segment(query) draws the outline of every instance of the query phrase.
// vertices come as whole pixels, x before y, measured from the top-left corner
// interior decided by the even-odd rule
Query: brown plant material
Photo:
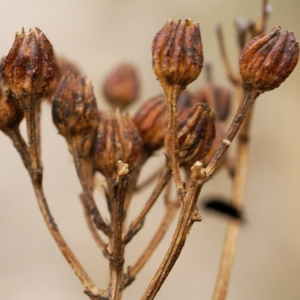
[[[120,107],[118,108],[123,109],[135,101],[136,101],[139,95],[140,85],[139,77],[136,68],[129,64],[122,64],[110,73],[106,79],[103,85],[103,93],[105,98],[109,103],[115,107]]]
[[[299,46],[295,39],[294,32],[286,31],[281,35],[280,31],[281,27],[276,25],[269,33],[258,36],[252,39],[245,47],[241,54],[239,62],[240,64],[240,71],[243,81],[243,85],[245,89],[261,91],[261,93],[272,90],[280,86],[291,73],[297,64],[299,56]]]
[[[23,28],[21,34],[16,33],[15,40],[9,54],[7,55],[3,69],[3,76],[9,88],[25,109],[28,109],[30,104],[37,102],[49,89],[54,76],[54,59],[52,45],[44,34],[40,29],[36,28],[26,33]]]
[[[83,76],[77,76],[70,72],[63,77],[55,95],[53,101],[52,111],[53,121],[57,128],[60,134],[64,136],[69,144],[74,138],[79,139],[80,147],[80,151],[84,150],[85,153],[88,153],[91,147],[98,123],[98,113],[96,101],[91,83]]]
[[[178,143],[179,149],[178,153],[180,165],[187,165],[191,166],[198,160],[202,160],[208,152],[210,148],[215,137],[215,114],[207,105],[203,104],[197,104],[189,110],[189,114],[185,117],[187,118],[181,120],[178,129]],[[169,144],[166,138],[166,146]]]
[[[117,164],[119,160],[127,164],[130,172],[140,164],[143,152],[143,143],[138,131],[132,119],[126,114],[121,114],[118,109],[114,115],[99,113],[99,122],[96,139],[95,138],[93,149],[95,164],[95,169],[101,173],[107,178],[114,179],[116,175],[117,168]]]
[[[162,85],[178,85],[184,87],[184,88],[198,77],[201,71],[203,64],[203,55],[201,37],[198,23],[193,23],[189,18],[184,21],[179,20],[176,24],[175,20],[169,19],[166,24],[155,36],[152,45],[152,64],[154,72]]]
[[[150,99],[139,109],[134,118],[134,121],[138,129],[143,141],[144,145],[147,150],[153,151],[157,150],[163,146],[166,133],[167,121],[167,108],[164,95],[160,95]]]

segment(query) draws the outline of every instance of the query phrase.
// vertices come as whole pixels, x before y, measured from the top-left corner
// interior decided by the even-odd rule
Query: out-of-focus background
[[[57,55],[63,56],[75,62],[87,76],[92,78],[100,109],[108,109],[101,98],[100,86],[106,74],[119,63],[129,62],[138,67],[142,81],[141,102],[162,91],[151,69],[151,44],[153,36],[165,23],[168,18],[182,19],[189,18],[200,23],[204,49],[205,60],[213,63],[216,82],[229,87],[219,55],[216,39],[215,27],[218,22],[223,23],[230,60],[237,71],[237,52],[233,23],[236,17],[256,18],[262,1],[232,0],[197,0],[174,1],[168,0],[136,1],[74,0],[54,1],[32,0],[2,0],[0,14],[0,55],[6,55],[13,43],[15,31],[36,26],[43,30],[53,45]],[[300,119],[300,66],[294,72],[280,88],[262,95],[257,102],[252,131],[250,163],[245,206],[246,222],[242,229],[228,296],[232,300],[280,300],[284,299],[295,300],[300,299],[300,216],[300,141],[299,137]],[[38,299],[49,300],[88,299],[83,294],[83,288],[56,247],[41,217],[28,177],[16,152],[8,138],[0,133],[0,300],[29,300]],[[52,124],[50,106],[44,102],[42,121],[42,142],[45,189],[49,204],[61,231],[81,262],[101,289],[106,285],[107,263],[94,244],[85,224],[78,196],[80,189],[71,157],[64,141]],[[216,277],[227,220],[203,211],[204,221],[194,225],[181,255],[173,270],[158,294],[156,299],[210,299]],[[296,0],[272,0],[273,11],[268,23],[268,30],[275,25],[281,25],[284,30],[292,30],[300,39],[300,2]],[[124,299],[139,299],[151,279],[164,255],[175,225],[136,280],[124,293]],[[129,246],[126,255],[126,265],[133,263],[155,229],[163,212],[163,206],[158,203],[147,220],[145,227]],[[223,171],[204,187],[204,195],[215,193],[229,196],[230,192],[230,182]],[[131,216],[136,214],[150,191],[146,191],[138,196],[133,205]],[[190,88],[194,90],[204,85],[203,74]],[[148,173],[163,160],[162,156],[154,163],[148,164]],[[139,105],[131,108],[131,113],[135,112]]]

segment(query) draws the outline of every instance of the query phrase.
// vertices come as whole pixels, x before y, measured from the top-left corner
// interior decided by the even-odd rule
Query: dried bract
[[[239,62],[240,66],[240,73],[243,80],[243,87],[249,90],[256,90],[262,93],[271,90],[280,86],[291,73],[297,64],[299,56],[299,46],[296,40],[293,32],[285,31],[281,36],[280,31],[281,27],[276,25],[269,33],[258,36],[252,39],[245,47],[241,54]]]
[[[207,105],[203,104],[197,104],[191,108],[188,115],[186,115],[184,119],[179,120],[178,133],[178,145],[179,149],[178,154],[179,160],[181,165],[187,165],[191,166],[198,160],[202,160],[210,149],[215,137],[215,114]],[[165,143],[166,148],[168,143],[166,138]]]
[[[7,55],[3,70],[3,76],[6,83],[9,88],[15,96],[20,102],[22,106],[26,109],[31,105],[36,102],[48,91],[54,76],[54,61],[52,45],[44,34],[40,29],[36,28],[26,33],[23,29],[21,34],[17,33],[16,34],[14,43],[8,55]]]
[[[107,178],[113,179],[116,178],[117,164],[119,160],[129,165],[129,172],[139,165],[143,152],[143,144],[137,128],[131,118],[126,114],[120,114],[119,110],[117,110],[115,115],[99,113],[99,122],[96,139],[95,138],[93,149],[95,165],[95,169],[103,174]]]
[[[95,134],[98,123],[98,113],[96,101],[91,83],[83,76],[76,76],[72,73],[69,73],[63,77],[52,102],[53,103],[52,110],[53,121],[58,129],[60,134],[64,136],[69,141],[74,137],[79,137],[84,142],[88,141],[91,142]]]
[[[164,139],[166,134],[167,120],[167,108],[164,95],[159,95],[147,101],[140,109],[134,117],[134,121],[139,131],[146,149],[152,151],[158,150],[159,148],[163,147],[164,143]]]
[[[163,87],[167,85],[178,85],[184,88],[198,77],[202,69],[203,63],[203,55],[201,38],[200,34],[199,23],[194,23],[189,19],[183,21],[179,20],[176,24],[175,20],[169,19],[166,24],[155,36],[152,45],[152,63],[153,69],[157,77]]]
[[[119,107],[122,109],[126,107],[132,103],[138,98],[140,87],[140,83],[138,73],[136,69],[132,65],[128,64],[123,64],[117,68],[108,76],[103,85],[103,93],[107,101],[115,107]]]

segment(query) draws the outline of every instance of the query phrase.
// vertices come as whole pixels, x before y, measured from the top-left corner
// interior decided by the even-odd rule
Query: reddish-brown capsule
[[[59,133],[65,137],[69,143],[73,137],[82,139],[82,142],[86,142],[91,143],[97,128],[98,122],[98,113],[96,101],[91,83],[83,76],[76,76],[72,73],[69,73],[63,77],[52,102],[52,114],[54,123],[58,129]]]
[[[9,88],[25,109],[36,102],[48,91],[54,76],[54,59],[52,45],[44,34],[40,29],[36,28],[26,33],[23,28],[22,34],[16,33],[15,41],[8,55],[7,55],[3,70],[3,76],[6,83]]]
[[[142,106],[134,117],[134,121],[139,131],[146,149],[152,151],[158,150],[159,148],[163,147],[164,143],[164,138],[166,134],[167,120],[167,108],[164,95],[160,95],[150,99]]]
[[[175,20],[169,19],[166,24],[155,36],[152,45],[152,64],[154,72],[163,87],[167,85],[177,85],[184,88],[198,77],[202,69],[203,63],[203,54],[201,38],[200,34],[199,23],[194,23],[189,19],[183,21],[179,20],[176,24]]]
[[[240,73],[243,80],[243,84],[244,88],[261,92],[272,90],[280,86],[291,73],[297,64],[299,56],[299,46],[296,40],[293,32],[286,31],[281,35],[280,31],[281,27],[276,25],[269,33],[260,35],[252,39],[245,47],[241,54],[239,62],[240,66]]]
[[[136,69],[132,65],[128,64],[123,64],[118,67],[109,74],[105,81],[103,85],[103,93],[105,98],[109,103],[115,107],[118,107],[122,109],[126,107],[132,103],[138,98],[140,87],[140,83],[138,73]]]
[[[141,138],[135,125],[131,118],[126,114],[121,115],[118,109],[114,115],[99,113],[99,121],[96,139],[95,138],[93,149],[95,165],[95,169],[103,174],[107,178],[114,179],[116,176],[117,168],[117,164],[119,160],[129,165],[129,171],[137,167],[141,160],[143,152],[143,144]]]
[[[178,147],[179,149],[178,154],[179,160],[181,165],[192,165],[198,160],[202,160],[210,149],[213,141],[215,137],[215,113],[205,104],[196,104],[190,109],[188,114],[182,119],[179,119],[178,134]],[[165,146],[167,147],[168,143],[167,138],[165,140]]]
[[[13,96],[9,90],[5,86],[3,82],[3,79],[1,75],[1,71],[3,66],[4,61],[1,61],[0,66],[0,129],[4,132],[8,132],[8,131],[18,127],[24,116],[23,110],[21,109],[19,104],[18,102]]]

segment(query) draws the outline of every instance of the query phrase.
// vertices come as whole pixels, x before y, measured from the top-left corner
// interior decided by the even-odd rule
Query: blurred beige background
[[[227,84],[224,71],[219,58],[215,34],[215,24],[220,21],[223,25],[232,64],[236,64],[237,52],[234,38],[233,21],[236,16],[255,17],[261,5],[260,0],[201,0],[172,1],[168,0],[137,1],[79,0],[50,1],[38,0],[2,0],[0,14],[1,41],[0,54],[6,56],[14,40],[14,33],[22,28],[38,26],[45,32],[58,54],[73,60],[93,81],[100,109],[107,109],[101,99],[100,84],[109,70],[124,61],[134,63],[139,69],[143,85],[141,101],[162,91],[151,70],[151,44],[153,36],[165,23],[168,16],[176,19],[189,17],[200,22],[205,59],[214,63],[217,83]],[[255,110],[245,211],[247,221],[241,232],[228,298],[232,300],[295,300],[300,299],[300,155],[299,129],[300,125],[300,66],[281,87],[260,97]],[[74,300],[87,299],[79,282],[56,247],[42,220],[28,177],[16,152],[7,138],[0,133],[0,300],[7,300]],[[82,263],[100,287],[104,287],[107,273],[106,261],[95,245],[86,228],[78,196],[80,189],[71,159],[64,141],[52,124],[50,107],[46,103],[43,107],[42,131],[45,190],[50,207],[62,232]],[[203,211],[204,221],[194,225],[181,255],[174,269],[159,293],[156,299],[211,299],[227,221]],[[268,24],[268,29],[277,24],[294,32],[300,39],[300,0],[271,1],[274,10]],[[124,300],[139,299],[154,273],[166,250],[171,232],[135,281],[124,293]],[[145,228],[130,245],[127,252],[126,264],[132,263],[156,226],[163,211],[161,206],[157,204],[147,221]],[[204,187],[204,194],[216,192],[229,196],[230,184],[224,173],[217,176]],[[137,211],[147,196],[147,192],[136,199],[131,216]],[[203,77],[191,86],[195,89],[203,84]],[[137,110],[138,104],[132,110]]]

